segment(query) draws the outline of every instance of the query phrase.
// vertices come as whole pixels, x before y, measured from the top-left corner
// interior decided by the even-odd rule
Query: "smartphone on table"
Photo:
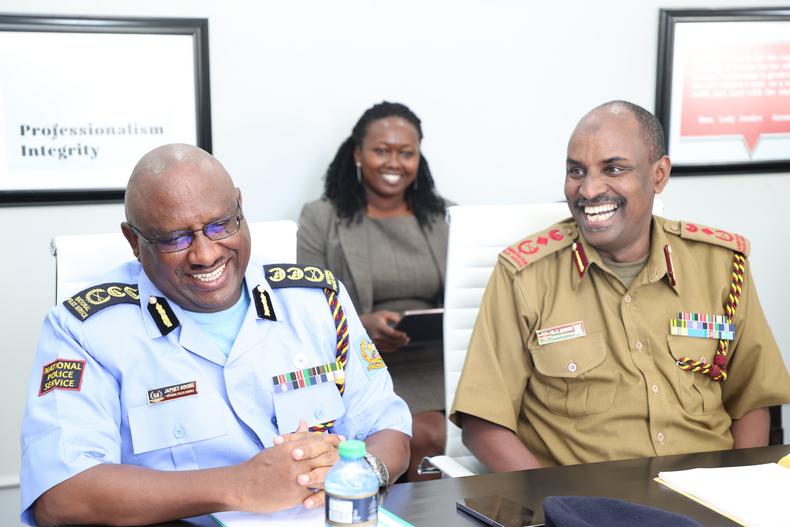
[[[493,527],[534,527],[543,526],[544,522],[537,518],[533,510],[500,495],[492,495],[488,496],[460,498],[457,502],[457,508],[462,511]]]

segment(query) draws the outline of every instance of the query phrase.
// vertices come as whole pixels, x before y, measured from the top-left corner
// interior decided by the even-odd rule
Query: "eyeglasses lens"
[[[156,242],[158,249],[163,252],[174,252],[183,250],[191,246],[194,234],[192,233],[184,233],[184,234],[165,240],[160,240]]]
[[[203,230],[207,237],[212,240],[219,240],[230,236],[236,233],[239,229],[239,220],[235,217],[233,217],[212,223],[206,225]]]

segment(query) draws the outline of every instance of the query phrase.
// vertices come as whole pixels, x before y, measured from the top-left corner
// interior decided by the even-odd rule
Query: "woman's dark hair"
[[[366,197],[363,185],[358,182],[355,162],[353,152],[358,146],[361,150],[363,140],[371,124],[375,121],[390,117],[400,117],[412,124],[417,130],[420,142],[423,137],[420,120],[409,108],[402,104],[383,101],[373,106],[365,111],[352,130],[352,134],[340,146],[325,175],[324,193],[322,197],[333,204],[340,218],[350,221],[367,207]],[[405,200],[420,225],[427,225],[431,216],[435,214],[444,215],[445,201],[436,193],[435,186],[427,161],[421,152],[415,184],[409,186],[405,192]]]

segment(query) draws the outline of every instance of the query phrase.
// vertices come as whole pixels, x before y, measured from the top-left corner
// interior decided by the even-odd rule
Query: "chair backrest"
[[[116,267],[133,258],[130,246],[120,231],[113,233],[58,236],[51,240],[51,252],[56,260],[55,281],[55,303],[61,302],[73,294],[95,283],[97,279]],[[279,221],[249,222],[252,245],[251,261],[262,263],[292,263],[296,261],[296,241],[297,223],[291,220],[277,220]]]
[[[565,202],[517,205],[483,206],[453,206],[448,209],[449,233],[444,304],[444,358],[446,406],[448,413],[453,401],[482,296],[500,251],[506,247],[531,233],[536,232],[571,215]],[[475,472],[479,472],[482,467],[462,444],[460,428],[447,421],[446,455],[455,458],[468,460],[462,463]],[[664,204],[656,198],[653,210],[654,214],[662,214]]]

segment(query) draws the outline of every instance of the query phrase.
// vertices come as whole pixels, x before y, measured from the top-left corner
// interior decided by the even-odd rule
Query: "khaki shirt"
[[[544,465],[569,464],[732,448],[731,422],[753,409],[790,402],[790,378],[763,313],[748,266],[734,319],[735,339],[729,343],[728,379],[721,384],[702,374],[683,371],[675,360],[686,357],[712,362],[718,340],[670,335],[670,322],[680,311],[722,315],[731,283],[734,249],[749,254],[746,239],[726,232],[653,217],[650,254],[644,268],[628,290],[605,265],[600,255],[580,237],[576,224],[570,218],[503,251],[485,291],[451,413],[451,421],[458,423],[457,411],[473,415],[513,430]],[[581,320],[585,335],[540,345],[536,331],[570,324]],[[572,241],[581,245],[588,262],[580,274]],[[675,284],[671,283],[664,247],[670,245]]]

